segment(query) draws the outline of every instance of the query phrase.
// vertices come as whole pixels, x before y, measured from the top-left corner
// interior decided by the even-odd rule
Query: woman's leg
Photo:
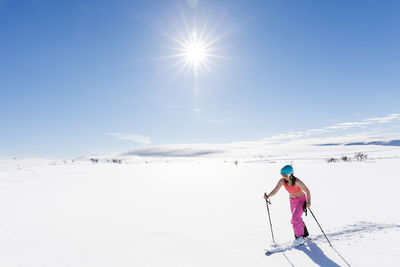
[[[302,219],[303,209],[303,205],[306,198],[304,194],[303,196],[295,198],[291,198],[290,200],[290,204],[292,215],[291,223],[292,223],[295,236],[299,237],[304,235],[304,229],[305,225]]]

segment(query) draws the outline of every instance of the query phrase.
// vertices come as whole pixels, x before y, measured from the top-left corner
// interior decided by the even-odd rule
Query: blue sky
[[[50,157],[69,158],[95,152],[124,151],[137,147],[165,144],[206,143],[223,143],[305,136],[313,129],[319,129],[318,136],[365,133],[382,137],[399,134],[400,74],[400,1],[394,1],[216,1],[93,1],[85,0],[58,1],[0,0],[0,115],[2,128],[0,132],[0,157]],[[215,55],[223,57],[211,59],[210,70],[205,70],[200,78],[194,79],[190,68],[177,75],[180,66],[175,58],[163,58],[174,53],[173,48],[178,45],[170,38],[184,32],[185,21],[191,29],[195,24],[199,27],[209,21],[204,31],[217,41],[213,45]]]

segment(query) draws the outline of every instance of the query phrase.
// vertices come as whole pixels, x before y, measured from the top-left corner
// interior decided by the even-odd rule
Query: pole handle
[[[264,195],[266,198],[265,199],[268,204],[271,204],[271,202],[268,197],[266,193],[264,193]]]

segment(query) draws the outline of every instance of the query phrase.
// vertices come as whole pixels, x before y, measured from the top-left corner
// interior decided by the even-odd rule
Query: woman
[[[305,224],[302,219],[302,215],[304,210],[304,207],[309,208],[311,205],[311,195],[309,190],[305,184],[299,179],[294,176],[293,171],[293,167],[289,165],[285,165],[281,170],[282,177],[279,181],[275,188],[268,195],[264,195],[264,198],[267,199],[277,193],[283,185],[289,193],[290,202],[290,206],[292,214],[291,224],[292,223],[295,236],[294,246],[298,246],[304,244],[304,237],[307,237],[309,235]]]

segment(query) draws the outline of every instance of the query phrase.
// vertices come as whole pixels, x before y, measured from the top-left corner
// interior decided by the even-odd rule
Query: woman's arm
[[[283,179],[284,178],[280,179],[276,186],[268,195],[264,196],[264,198],[268,198],[276,194],[279,190],[283,184]]]
[[[297,177],[296,181],[296,185],[300,187],[306,194],[307,200],[307,208],[311,206],[311,194],[309,190],[305,184],[299,179]]]

